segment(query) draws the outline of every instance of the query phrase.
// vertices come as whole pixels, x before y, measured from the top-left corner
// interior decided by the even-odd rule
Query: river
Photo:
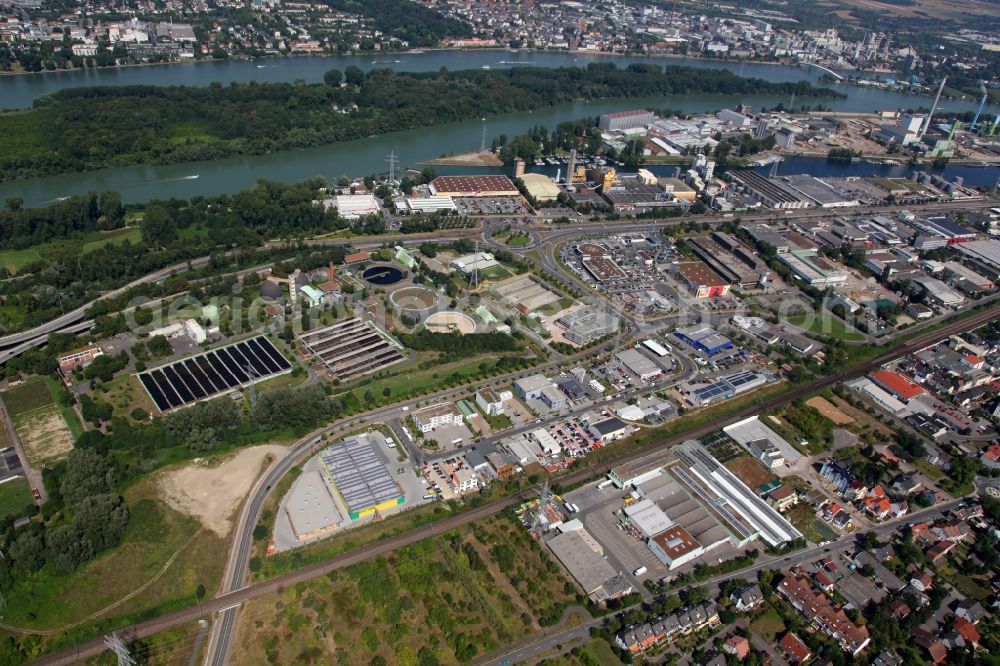
[[[0,183],[0,200],[18,195],[30,206],[44,205],[62,197],[92,191],[117,190],[126,202],[141,202],[156,198],[179,198],[237,192],[261,178],[291,182],[318,175],[331,178],[386,172],[388,154],[393,151],[403,166],[414,166],[421,160],[478,149],[483,129],[480,121],[465,121],[307,149],[176,165],[125,167]],[[590,62],[613,61],[624,67],[629,62],[653,62],[728,69],[740,75],[779,81],[807,80],[820,85],[818,72],[783,65],[726,63],[686,58],[650,58],[500,51],[435,51],[375,57],[348,56],[330,57],[295,57],[254,61],[234,60],[0,77],[0,107],[28,106],[33,98],[69,86],[143,84],[172,85],[207,85],[213,81],[293,81],[297,79],[320,81],[325,71],[354,64],[362,68],[391,67],[408,71],[432,71],[444,66],[452,68],[508,67],[517,62],[525,66],[584,66]],[[506,114],[487,119],[487,140],[505,133],[509,138],[537,124],[552,128],[561,121],[638,107],[671,108],[693,113],[714,111],[743,102],[758,107],[791,102],[787,97],[751,96],[690,95],[682,97],[657,97],[570,103],[537,111]],[[823,104],[841,112],[930,106],[930,98],[846,85],[837,87],[849,96],[838,100],[800,100],[804,103]],[[951,110],[975,110],[972,102],[946,101],[941,108]],[[438,168],[440,173],[457,173],[462,169]],[[969,171],[992,172],[989,168]]]

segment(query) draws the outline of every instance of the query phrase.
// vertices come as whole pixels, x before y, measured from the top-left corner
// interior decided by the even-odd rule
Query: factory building
[[[744,189],[750,198],[761,203],[766,206],[777,209],[790,209],[803,208],[809,206],[809,202],[803,200],[795,193],[783,187],[775,181],[750,170],[735,170],[728,173],[734,184]]]
[[[753,287],[760,281],[761,271],[748,265],[743,261],[733,261],[734,257],[725,247],[712,238],[704,237],[688,239],[689,245],[697,256],[711,269],[734,287],[747,289]]]
[[[838,269],[827,259],[818,255],[814,249],[804,249],[802,250],[794,250],[788,253],[778,255],[777,259],[784,264],[797,276],[808,284],[814,286],[828,286],[846,283],[849,277],[846,271]]]
[[[653,378],[663,373],[663,369],[636,349],[628,349],[616,354],[616,359],[632,373],[640,379],[645,381]]]
[[[336,196],[332,203],[336,208],[339,215],[346,219],[357,219],[363,216],[378,213],[380,209],[377,199],[371,194],[358,194],[356,195],[340,195]],[[323,203],[330,204],[329,199]]]
[[[571,312],[557,319],[556,323],[564,328],[564,337],[571,342],[580,345],[585,345],[592,341],[614,333],[618,329],[619,321],[614,315],[591,306],[587,306],[581,309]]]
[[[683,527],[674,526],[648,540],[648,545],[651,551],[667,566],[668,570],[672,570],[695,559],[704,553],[704,549]]]
[[[608,113],[599,116],[598,128],[605,131],[617,131],[626,130],[644,127],[651,124],[655,121],[655,115],[650,111],[642,109],[628,111]]]
[[[296,538],[301,542],[324,536],[334,531],[344,519],[328,485],[319,471],[303,471],[295,481],[284,504],[285,512]]]
[[[526,173],[520,177],[529,195],[536,201],[540,203],[549,203],[557,200],[560,190],[556,184],[547,176],[543,174],[531,173]]]

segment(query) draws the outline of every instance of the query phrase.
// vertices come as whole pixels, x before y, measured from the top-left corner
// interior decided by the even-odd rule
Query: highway
[[[233,566],[227,568],[225,584],[237,587],[201,604],[178,610],[154,619],[120,628],[117,633],[127,640],[143,637],[202,618],[208,615],[329,572],[380,556],[434,535],[493,515],[532,496],[534,491],[525,491],[443,519],[432,524],[390,537],[266,581],[243,586],[244,567],[239,566],[239,556]],[[971,314],[931,332],[926,332],[857,366],[800,385],[783,394],[756,403],[727,417],[699,426],[646,447],[622,454],[608,460],[588,464],[584,457],[570,473],[558,478],[559,482],[567,485],[588,480],[604,470],[671,447],[689,438],[698,438],[753,414],[772,409],[876,368],[882,364],[954,334],[963,332],[993,321],[1000,312],[1000,307],[995,306]],[[266,499],[275,480],[279,478],[278,469],[289,470],[296,460],[290,453],[256,485],[242,512],[234,543],[234,551],[237,555],[249,553],[251,545],[243,546],[244,539],[249,539],[260,507]],[[97,638],[65,651],[46,656],[32,663],[48,665],[68,664],[91,657],[106,650],[102,638]],[[229,639],[218,640],[209,654],[213,663],[224,663],[228,651]],[[296,444],[295,450],[301,455],[322,430]],[[383,409],[366,416],[366,420],[376,420]],[[222,651],[221,662],[213,656]],[[227,629],[231,632],[234,627],[231,620]],[[398,405],[383,410],[397,410]]]

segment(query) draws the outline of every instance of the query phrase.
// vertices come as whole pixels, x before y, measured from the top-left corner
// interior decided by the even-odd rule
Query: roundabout
[[[438,296],[433,290],[419,286],[402,287],[390,293],[389,297],[390,301],[394,307],[401,311],[415,313],[421,312],[433,308],[437,303]]]
[[[460,312],[452,311],[434,313],[430,316],[425,323],[426,329],[435,332],[451,332],[456,331],[464,335],[474,333],[476,329],[476,322],[468,315]]]

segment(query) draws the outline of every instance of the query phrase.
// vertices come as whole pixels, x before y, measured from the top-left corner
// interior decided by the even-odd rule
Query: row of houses
[[[711,601],[684,608],[670,615],[626,628],[616,634],[616,642],[622,649],[634,654],[639,654],[670,639],[691,634],[706,628],[718,626],[720,621],[716,605]]]

